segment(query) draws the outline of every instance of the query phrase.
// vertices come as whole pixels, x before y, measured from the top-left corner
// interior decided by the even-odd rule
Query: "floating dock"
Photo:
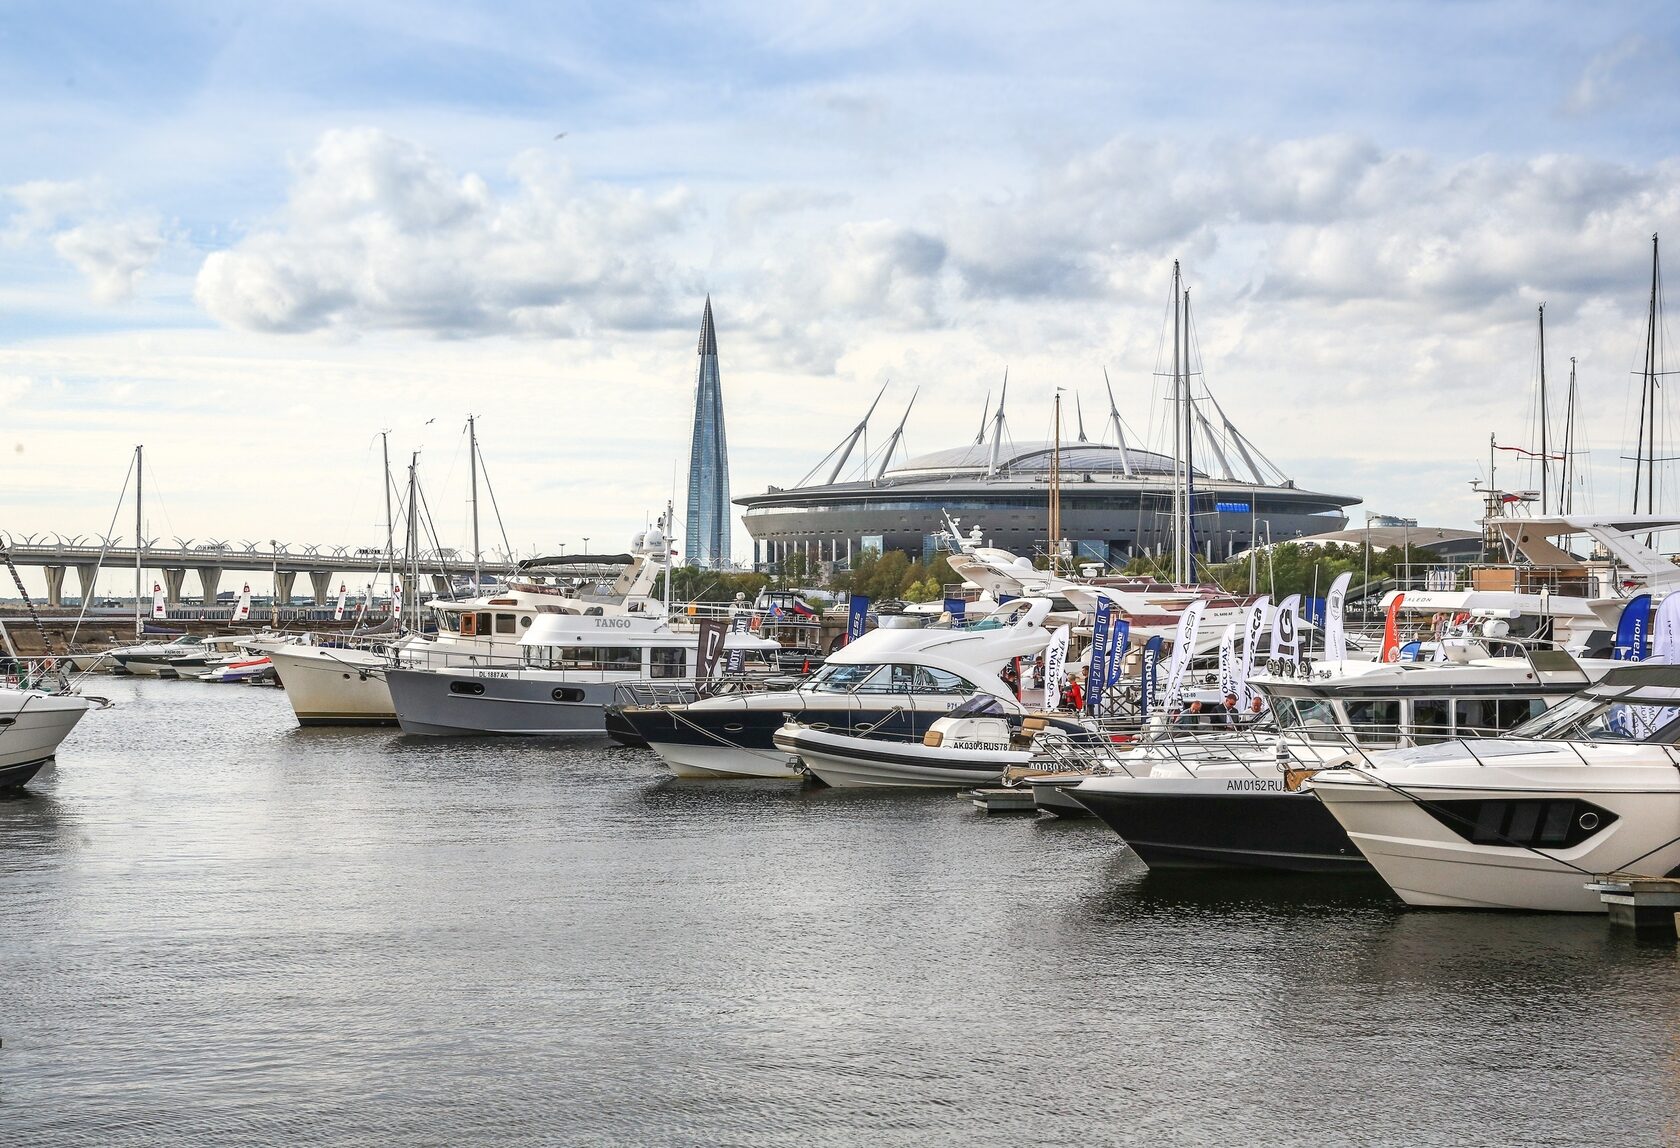
[[[1000,813],[1037,813],[1037,808],[1033,791],[1030,787],[986,787],[967,791],[963,794],[970,799],[974,807],[989,815]]]
[[[1669,877],[1655,877],[1632,874],[1615,873],[1601,876],[1586,885],[1587,889],[1598,892],[1607,909],[1611,924],[1634,929],[1642,933],[1661,933],[1670,937],[1680,936],[1680,879]]]

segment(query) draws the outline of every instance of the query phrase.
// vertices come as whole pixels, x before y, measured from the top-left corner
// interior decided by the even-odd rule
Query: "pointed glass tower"
[[[698,363],[687,494],[687,529],[686,556],[689,563],[702,567],[715,567],[728,564],[731,552],[728,459],[718,357],[711,304],[707,295],[698,347]]]

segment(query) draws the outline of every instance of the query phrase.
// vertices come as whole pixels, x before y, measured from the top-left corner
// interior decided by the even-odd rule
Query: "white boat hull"
[[[1672,841],[1680,822],[1680,793],[1627,790],[1453,787],[1406,782],[1405,793],[1368,783],[1344,784],[1329,775],[1324,783],[1313,782],[1314,790],[1379,874],[1409,906],[1595,913],[1606,911],[1598,894],[1583,887],[1596,875],[1628,869],[1651,875],[1666,874],[1680,864],[1680,844]],[[1579,800],[1615,814],[1617,818],[1587,840],[1568,848],[1536,848],[1472,842],[1427,812],[1419,803],[1476,799]]]
[[[782,752],[745,749],[732,746],[703,746],[656,741],[651,747],[672,772],[679,778],[762,778],[801,779],[803,775],[798,766],[798,759]]]
[[[1000,749],[952,749],[929,747],[920,742],[906,742],[833,734],[791,724],[776,734],[776,746],[799,757],[809,772],[825,783],[836,788],[888,787],[958,788],[999,783],[1006,768],[1031,761],[1032,752]]]
[[[24,784],[47,761],[53,757],[59,746],[90,707],[85,699],[74,696],[46,695],[22,691],[0,690],[0,787],[11,787]]]
[[[363,650],[297,646],[272,649],[269,655],[300,725],[396,724],[396,713],[384,675],[385,658]]]

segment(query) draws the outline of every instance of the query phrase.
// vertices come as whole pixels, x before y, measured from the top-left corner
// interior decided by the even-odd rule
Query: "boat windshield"
[[[998,698],[990,694],[977,694],[959,705],[949,713],[948,717],[959,718],[989,716],[1008,716],[1008,712]]]
[[[1566,701],[1510,731],[1510,737],[1563,741],[1621,741],[1671,744],[1680,739],[1680,705],[1645,704],[1596,696],[1579,696]]]
[[[809,679],[804,688],[815,691],[833,693],[849,693],[882,667],[878,664],[846,664],[828,663],[820,669]]]

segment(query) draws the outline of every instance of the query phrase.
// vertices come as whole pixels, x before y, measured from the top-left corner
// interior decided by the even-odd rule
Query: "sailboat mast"
[[[478,451],[476,439],[475,416],[469,415],[469,451],[471,482],[473,560],[474,564],[474,595],[479,594],[481,581],[481,562],[480,533],[477,478],[478,474]]]
[[[1657,338],[1657,313],[1660,283],[1658,235],[1652,234],[1653,256],[1651,287],[1648,316],[1648,330],[1642,415],[1646,441],[1643,445],[1646,492],[1646,514],[1656,514],[1654,497],[1656,460],[1656,404],[1657,370],[1656,352]]]
[[[1541,489],[1542,515],[1549,513],[1549,440],[1548,431],[1549,409],[1547,392],[1545,330],[1544,320],[1545,304],[1541,302],[1539,310],[1539,411]]]
[[[1181,384],[1179,352],[1180,348],[1180,268],[1176,259],[1173,266],[1172,294],[1173,304],[1173,429],[1174,483],[1172,507],[1174,556],[1173,561],[1173,579],[1175,584],[1184,583],[1184,543],[1183,534],[1184,516],[1182,500],[1183,433],[1181,423]]]
[[[143,445],[136,445],[135,450],[136,488],[136,532],[135,555],[135,624],[137,638],[143,634],[143,626],[141,600],[142,586],[143,512]]]
[[[389,431],[381,431],[384,484],[384,495],[387,531],[387,544],[385,554],[385,562],[388,572],[394,577],[396,569],[394,550],[394,524],[391,499],[392,486],[389,459],[388,440]],[[368,593],[371,599],[372,591]]]
[[[1566,412],[1562,453],[1561,477],[1558,500],[1560,514],[1571,514],[1573,507],[1572,489],[1573,485],[1574,426],[1577,395],[1576,358],[1572,356],[1566,400]]]
[[[1184,408],[1185,509],[1186,569],[1188,583],[1197,582],[1194,522],[1193,445],[1194,417],[1192,407],[1190,375],[1190,293],[1186,288],[1183,292],[1184,381],[1183,386]]]
[[[1059,552],[1060,528],[1059,502],[1060,466],[1060,394],[1058,389],[1053,398],[1053,445],[1049,478],[1049,520],[1048,525],[1050,557],[1049,567],[1053,576],[1059,573]]]
[[[409,627],[418,632],[418,620],[414,615],[418,605],[418,540],[417,489],[417,465],[418,451],[412,453],[409,471],[408,502],[408,515],[405,545],[405,570],[407,574],[404,589],[404,615]]]

